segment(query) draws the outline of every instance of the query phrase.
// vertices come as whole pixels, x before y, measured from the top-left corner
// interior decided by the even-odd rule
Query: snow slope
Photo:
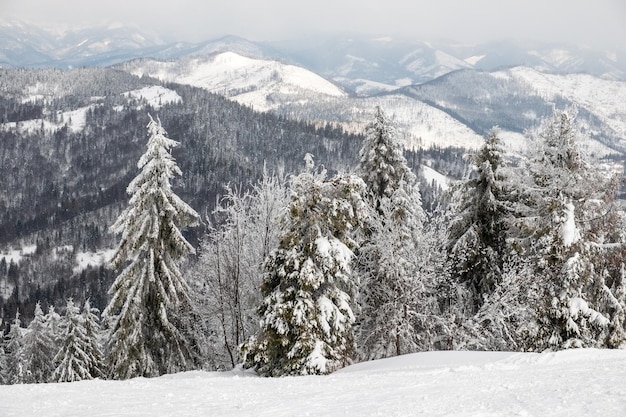
[[[0,414],[5,417],[39,415],[48,417],[67,416],[172,416],[427,416],[568,416],[626,416],[626,385],[622,382],[626,371],[626,350],[570,350],[556,353],[522,354],[495,352],[427,352],[354,365],[327,376],[259,378],[238,370],[222,373],[191,372],[151,379],[139,378],[127,381],[87,381],[76,383],[0,386]]]
[[[604,123],[615,131],[619,137],[623,138],[623,145],[626,144],[626,99],[626,82],[607,80],[584,74],[575,74],[559,75],[543,73],[527,67],[518,67],[493,73],[494,77],[513,77],[526,83],[541,96],[551,101],[558,96],[564,97],[595,115]]]
[[[449,178],[430,167],[425,165],[421,166],[423,176],[428,183],[438,185],[444,191],[448,189],[451,180]]]
[[[308,94],[338,97],[346,95],[341,89],[318,75],[301,67],[281,63],[277,61],[249,58],[233,52],[226,52],[207,57],[197,57],[168,62],[151,60],[137,61],[125,64],[124,68],[133,74],[140,76],[146,74],[163,81],[176,82],[203,88],[213,92],[225,95],[240,103],[262,111],[271,109],[275,106],[268,97],[273,94],[280,94],[292,97],[297,101]]]

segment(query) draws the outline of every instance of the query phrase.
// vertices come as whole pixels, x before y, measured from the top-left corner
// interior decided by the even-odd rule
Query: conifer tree
[[[181,172],[169,151],[179,143],[168,138],[159,120],[151,119],[147,127],[149,136],[146,153],[139,160],[138,167],[141,171],[129,185],[127,191],[131,196],[128,207],[119,217],[112,227],[112,231],[123,234],[119,245],[110,263],[116,269],[123,268],[110,289],[111,300],[104,312],[104,316],[110,316],[111,335],[108,348],[108,359],[112,378],[123,379],[139,376],[150,377],[192,368],[198,364],[198,356],[188,328],[187,314],[192,310],[188,286],[180,272],[177,262],[188,254],[194,253],[194,247],[182,236],[180,228],[197,225],[199,218],[198,214],[172,191],[170,180]]]
[[[350,362],[353,353],[354,344],[352,296],[356,287],[350,264],[355,243],[350,236],[359,227],[366,212],[361,196],[365,187],[360,177],[342,175],[325,182],[325,172],[318,175],[313,173],[312,156],[307,155],[307,170],[292,181],[292,194],[285,220],[286,227],[278,246],[269,256],[264,265],[264,274],[261,289],[264,299],[259,309],[261,317],[261,333],[244,344],[243,349],[246,366],[253,367],[263,376],[326,374]]]
[[[611,213],[612,198],[615,188],[606,175],[593,170],[581,150],[573,110],[554,112],[553,118],[544,123],[538,137],[538,145],[525,167],[525,177],[528,181],[522,192],[523,213],[517,224],[519,228],[518,245],[533,261],[536,276],[541,280],[542,301],[537,307],[539,324],[534,349],[604,346],[610,322],[609,308],[614,308],[614,302],[606,303],[608,299],[615,300],[610,283],[606,281],[601,253],[609,246],[611,236],[600,223],[605,216],[600,213]],[[618,272],[614,264],[609,274],[615,277]]]
[[[6,365],[5,372],[5,382],[8,384],[19,384],[26,383],[28,379],[28,365],[24,354],[23,343],[23,330],[21,327],[21,323],[19,311],[18,311],[15,318],[12,323],[9,332],[6,337],[5,344]]]
[[[51,341],[51,348],[53,356],[58,352],[61,342],[62,334],[63,336],[62,320],[61,316],[57,313],[53,305],[49,305],[47,314],[45,316],[45,321],[46,331]]]
[[[453,280],[466,286],[472,298],[469,304],[469,314],[474,314],[482,306],[484,299],[494,292],[501,279],[507,251],[506,244],[507,222],[508,215],[506,206],[507,194],[505,187],[505,179],[502,173],[503,160],[501,142],[496,131],[492,130],[487,136],[480,152],[473,157],[473,162],[476,168],[476,175],[457,184],[453,193],[453,200],[451,205],[452,217],[448,231],[448,248],[451,275]]]
[[[374,208],[378,210],[382,197],[391,198],[398,188],[401,181],[412,188],[416,181],[415,176],[408,166],[403,153],[404,149],[402,142],[398,138],[394,125],[378,105],[375,109],[374,120],[366,128],[366,136],[360,151],[360,160],[357,172],[366,184],[368,194]]]
[[[371,359],[402,354],[431,348],[433,329],[441,323],[433,317],[437,312],[434,281],[435,276],[424,261],[430,258],[424,237],[423,223],[426,217],[423,210],[416,177],[410,169],[403,155],[403,146],[397,135],[393,125],[381,109],[377,106],[373,122],[366,127],[366,138],[360,152],[361,157],[358,170],[367,187],[366,193],[370,208],[369,222],[360,245],[358,260],[359,273],[362,281],[359,297],[360,307],[359,346],[361,357]]]
[[[35,307],[35,315],[28,327],[28,332],[24,335],[23,342],[25,360],[28,365],[28,377],[27,379],[29,383],[44,383],[49,381],[54,369],[54,357],[56,353],[55,345],[46,326],[45,316],[38,301]]]
[[[67,301],[66,312],[63,318],[64,324],[64,334],[62,337],[61,347],[54,358],[54,362],[56,366],[51,379],[56,382],[71,382],[85,380],[89,380],[103,375],[99,365],[100,358],[94,355],[94,351],[92,350],[93,342],[90,338],[86,329],[83,315],[81,315],[78,306],[77,308],[71,299]]]
[[[86,299],[80,316],[81,323],[85,330],[85,343],[83,350],[89,359],[88,368],[90,375],[95,378],[103,378],[107,375],[105,371],[106,366],[100,345],[101,335],[101,331],[99,319],[99,310],[91,307],[90,299]]]

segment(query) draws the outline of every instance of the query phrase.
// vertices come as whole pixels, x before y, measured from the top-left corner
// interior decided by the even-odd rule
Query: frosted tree
[[[613,298],[611,284],[605,281],[600,253],[604,252],[610,242],[611,237],[603,223],[610,213],[615,186],[605,175],[593,170],[580,148],[574,111],[555,111],[553,118],[544,123],[538,136],[537,145],[524,168],[523,176],[527,181],[521,192],[520,217],[517,226],[516,244],[524,254],[534,260],[535,273],[542,281],[542,301],[538,306],[539,331],[536,337],[535,349],[543,349],[547,347],[557,348],[601,346],[610,322],[606,299]]]
[[[404,148],[402,143],[399,139],[393,124],[380,107],[376,107],[373,121],[366,126],[366,136],[360,152],[360,161],[357,171],[367,186],[368,194],[374,208],[378,209],[382,197],[391,198],[399,187],[401,181],[409,186],[413,186],[415,182],[415,176],[411,171],[403,154]]]
[[[423,243],[424,234],[423,223],[425,219],[416,178],[403,155],[403,146],[396,133],[393,125],[381,109],[377,106],[373,122],[366,127],[366,137],[361,150],[358,171],[367,186],[367,200],[371,208],[369,222],[360,245],[358,260],[358,270],[362,281],[359,297],[361,308],[359,316],[359,347],[361,356],[368,359],[397,355],[431,348],[437,320],[433,318],[438,312],[435,294],[435,276],[424,261],[430,257],[429,250]]]
[[[431,349],[433,341],[429,334],[435,326],[437,320],[432,317],[438,312],[431,271],[426,266],[427,249],[421,240],[424,232],[419,219],[422,207],[411,203],[401,188],[390,198],[381,199],[378,211],[369,222],[370,234],[359,250],[359,270],[362,283],[360,298],[361,310],[359,317],[359,345],[360,355],[365,359],[374,359]]]
[[[44,315],[39,302],[35,306],[34,318],[29,325],[28,329],[23,338],[23,350],[28,369],[27,381],[30,383],[43,383],[48,382],[54,369],[54,364],[53,360],[56,353],[55,344],[51,335],[46,326],[46,319]]]
[[[106,366],[100,343],[101,337],[101,329],[99,317],[99,309],[91,307],[90,299],[87,299],[84,304],[80,315],[81,323],[85,331],[85,342],[83,350],[89,359],[88,367],[90,375],[94,377],[106,377]]]
[[[139,376],[149,377],[194,368],[198,362],[197,348],[194,344],[187,315],[192,309],[188,285],[182,276],[177,263],[185,256],[194,252],[194,247],[182,236],[180,228],[197,225],[199,218],[198,214],[172,191],[170,180],[181,172],[169,151],[179,143],[168,138],[159,120],[151,119],[147,127],[149,136],[146,153],[139,159],[138,166],[141,171],[129,185],[127,191],[131,196],[128,207],[124,210],[112,227],[112,231],[123,235],[110,264],[115,269],[123,268],[110,289],[111,299],[104,312],[104,316],[110,316],[111,334],[108,349],[108,359],[112,378],[123,379]]]
[[[21,327],[21,323],[19,311],[18,311],[15,318],[12,323],[9,331],[5,338],[5,382],[8,384],[19,384],[26,383],[28,379],[28,364],[24,355],[23,342],[23,330]]]
[[[452,201],[450,208],[452,217],[448,230],[448,250],[452,279],[464,285],[471,295],[468,314],[473,314],[481,307],[485,298],[495,291],[496,287],[500,281],[507,252],[506,236],[508,219],[506,180],[502,173],[503,159],[501,143],[496,131],[492,130],[485,139],[485,143],[473,159],[476,170],[475,176],[457,183],[452,192]]]
[[[306,155],[307,171],[293,179],[291,187],[292,196],[287,208],[284,231],[277,247],[264,263],[264,273],[261,291],[264,298],[259,309],[261,330],[259,335],[250,339],[242,347],[246,366],[255,368],[259,374],[267,376],[325,374],[349,363],[354,351],[354,334],[352,326],[355,319],[351,304],[356,285],[350,266],[355,243],[350,236],[360,225],[366,212],[362,197],[365,187],[360,177],[341,175],[325,182],[325,172],[318,175],[313,173],[312,156]]]
[[[51,339],[53,355],[57,352],[60,346],[62,333],[63,333],[62,324],[62,320],[61,316],[57,313],[53,305],[49,305],[48,310],[45,316],[45,321],[46,331],[50,339]]]
[[[501,272],[500,281],[493,292],[486,295],[478,311],[473,315],[463,320],[455,330],[455,349],[464,350],[499,351],[520,351],[535,350],[539,324],[538,311],[535,307],[542,302],[541,289],[542,282],[538,280],[533,268],[529,265],[529,261],[510,255]]]
[[[245,340],[259,331],[256,310],[260,302],[259,288],[261,283],[263,261],[278,244],[278,237],[281,231],[279,220],[288,201],[287,188],[284,180],[265,174],[262,180],[248,192],[242,193],[229,188],[226,195],[215,210],[214,215],[220,225],[213,226],[201,246],[199,259],[194,269],[197,282],[201,283],[200,293],[202,297],[199,301],[210,334],[218,335],[208,342],[211,347],[210,356],[218,369],[231,368],[240,362],[238,347]]]
[[[67,303],[65,315],[63,316],[64,326],[64,333],[61,338],[61,346],[54,359],[55,367],[51,380],[57,382],[71,382],[91,379],[104,376],[101,367],[101,358],[98,350],[94,351],[93,347],[94,345],[93,335],[90,335],[86,326],[85,314],[80,315],[80,311],[70,298]]]

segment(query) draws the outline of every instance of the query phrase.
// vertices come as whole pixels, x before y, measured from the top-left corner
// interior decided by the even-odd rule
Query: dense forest
[[[34,318],[24,326],[18,308],[0,347],[0,381],[9,384],[76,381],[97,378],[123,379],[155,376],[194,369],[225,370],[240,365],[264,376],[328,374],[351,363],[431,350],[551,351],[574,348],[623,348],[626,344],[626,303],[623,230],[626,219],[616,200],[621,175],[601,170],[580,149],[582,139],[574,109],[556,110],[534,134],[535,144],[518,163],[510,160],[496,129],[490,131],[480,149],[467,155],[473,172],[452,184],[432,211],[424,210],[420,181],[411,168],[393,123],[378,106],[361,142],[355,168],[331,172],[307,152],[296,175],[263,168],[259,179],[245,188],[241,183],[226,184],[224,197],[217,202],[196,245],[181,230],[198,225],[203,217],[175,193],[173,182],[183,175],[173,153],[183,143],[170,139],[159,117],[148,116],[148,140],[126,192],[130,197],[109,229],[120,237],[107,266],[117,271],[104,309],[92,307],[90,293],[78,308],[73,296],[67,296],[64,309],[34,304]]]
[[[93,307],[104,308],[113,276],[112,271],[102,265],[102,251],[114,248],[116,241],[109,228],[127,202],[126,187],[137,171],[136,163],[147,141],[145,127],[151,114],[160,118],[170,137],[182,143],[172,153],[184,174],[173,183],[175,191],[203,216],[201,226],[184,231],[189,239],[197,245],[221,196],[227,194],[227,186],[247,190],[266,172],[287,176],[300,171],[304,155],[309,153],[330,172],[347,171],[356,166],[362,135],[349,135],[330,124],[323,126],[300,122],[267,113],[259,113],[201,89],[175,84],[163,85],[154,79],[137,77],[113,69],[37,70],[0,70],[0,167],[2,174],[0,212],[0,314],[5,326],[19,309],[26,324],[33,318],[36,301],[44,305],[63,305],[69,296],[80,302],[90,298]],[[467,164],[461,160],[463,150],[433,149],[406,153],[410,164],[416,173],[423,159],[427,159],[441,172],[454,176],[461,176]],[[434,208],[439,185],[423,182],[424,203]],[[128,93],[160,87],[161,97]]]

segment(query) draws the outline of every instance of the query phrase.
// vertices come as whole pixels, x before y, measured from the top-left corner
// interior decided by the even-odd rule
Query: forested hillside
[[[300,171],[305,153],[310,153],[329,170],[344,170],[356,165],[361,139],[331,127],[318,127],[256,112],[201,89],[175,84],[162,85],[154,79],[140,78],[112,69],[83,69],[64,71],[51,69],[31,70],[16,69],[0,71],[0,167],[3,180],[0,184],[0,297],[3,306],[0,317],[14,317],[18,301],[24,318],[32,317],[36,300],[63,305],[70,295],[79,300],[89,296],[94,307],[103,308],[112,273],[101,267],[87,267],[102,264],[105,249],[111,249],[117,242],[107,230],[127,202],[126,187],[137,171],[136,163],[145,146],[148,114],[159,116],[170,137],[182,143],[173,153],[184,175],[173,184],[176,192],[203,216],[211,213],[226,184],[246,188],[260,177],[263,171],[286,174]],[[205,226],[186,232],[195,243]]]

